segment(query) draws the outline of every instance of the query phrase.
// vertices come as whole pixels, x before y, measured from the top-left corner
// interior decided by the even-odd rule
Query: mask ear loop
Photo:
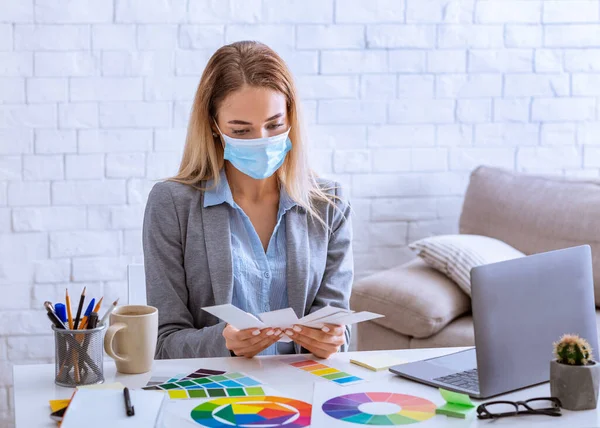
[[[220,141],[223,148],[224,150],[225,148],[225,142],[223,137],[222,139],[222,132],[219,127],[215,119],[216,118],[213,118],[213,122],[218,130],[220,134],[220,135],[216,133],[213,130],[212,134],[214,138],[215,138],[219,137],[219,141]]]

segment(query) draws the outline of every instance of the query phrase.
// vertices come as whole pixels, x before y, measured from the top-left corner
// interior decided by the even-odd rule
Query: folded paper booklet
[[[322,308],[299,319],[292,308],[283,309],[259,314],[258,317],[244,311],[231,304],[227,304],[202,308],[206,311],[240,330],[252,328],[257,328],[261,329],[269,327],[285,329],[293,327],[293,325],[301,325],[314,328],[322,328],[325,324],[348,325],[382,317],[383,315],[365,311],[361,312],[354,312],[349,310],[328,306]],[[291,342],[290,338],[284,335],[280,341],[285,342]]]

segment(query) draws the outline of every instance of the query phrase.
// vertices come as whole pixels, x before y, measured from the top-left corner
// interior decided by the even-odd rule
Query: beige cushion
[[[470,307],[470,299],[457,287],[455,283],[439,272],[431,268],[420,259],[416,259],[404,265],[377,273],[354,283],[351,299],[351,308],[356,311],[368,311],[384,314],[384,317],[372,321],[387,328],[406,335],[417,337],[427,337],[437,332],[458,316],[468,311]]]
[[[470,272],[473,267],[523,257],[523,253],[499,240],[479,235],[441,235],[419,240],[410,244],[409,247],[430,266],[446,275],[455,282],[467,295],[471,296],[471,287]]]
[[[359,351],[386,350],[397,349],[406,349],[410,348],[410,337],[384,327],[371,321],[356,324],[353,328],[352,333],[353,340],[356,339],[356,350]]]
[[[596,306],[600,305],[600,180],[569,180],[525,175],[493,168],[481,167],[473,171],[466,195],[460,222],[460,233],[483,235],[501,240],[526,254],[531,254],[585,244],[592,246]]]
[[[428,338],[413,338],[410,342],[410,348],[428,348],[449,347],[470,346],[474,346],[474,331],[472,317],[470,314],[461,317],[451,322],[442,330],[438,333]]]

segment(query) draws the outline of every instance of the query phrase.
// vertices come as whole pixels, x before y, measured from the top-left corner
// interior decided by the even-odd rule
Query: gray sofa
[[[600,306],[600,180],[575,180],[527,175],[488,167],[481,167],[472,172],[460,219],[460,233],[482,235],[502,240],[526,254],[530,254],[584,244],[592,246],[596,307]],[[358,324],[355,329],[357,350],[424,348],[456,346],[472,346],[474,342],[472,319],[470,313],[470,298],[460,290],[456,284],[442,274],[432,269],[416,257],[407,264],[363,278],[354,284],[351,300],[352,310],[384,313],[384,318]]]

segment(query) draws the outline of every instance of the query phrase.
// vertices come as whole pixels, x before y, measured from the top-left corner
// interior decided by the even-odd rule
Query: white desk
[[[152,373],[137,375],[125,375],[117,373],[113,363],[105,363],[105,374],[106,382],[120,382],[131,388],[139,388],[145,386],[151,375],[170,376],[182,373],[188,373],[200,368],[246,372],[278,390],[282,395],[311,402],[314,382],[329,382],[282,363],[293,355],[250,359],[238,358],[188,359],[184,360],[161,360],[155,361]],[[52,427],[56,428],[56,424],[49,418],[49,409],[48,400],[69,398],[74,390],[54,385],[54,366],[50,364],[19,366],[14,366],[14,395],[16,422],[16,428]],[[563,410],[563,417],[536,416],[524,416],[501,419],[493,422],[477,420],[474,410],[467,420],[456,419],[438,415],[427,421],[417,424],[419,428],[447,426],[452,427],[473,427],[532,426],[547,427],[551,426],[570,427],[600,427],[600,411],[594,410],[590,411],[572,412]],[[387,371],[374,372],[349,363],[349,359],[354,355],[363,353],[351,352],[336,355],[323,363],[369,380],[389,382],[398,393],[411,394],[429,399],[439,405],[444,403],[437,389],[397,377]],[[392,353],[407,361],[413,361],[454,352],[461,348],[446,348],[440,349],[385,351],[374,351]],[[550,396],[549,383],[506,395],[502,397],[513,401],[536,397]],[[360,425],[348,423],[348,428],[359,428]]]

